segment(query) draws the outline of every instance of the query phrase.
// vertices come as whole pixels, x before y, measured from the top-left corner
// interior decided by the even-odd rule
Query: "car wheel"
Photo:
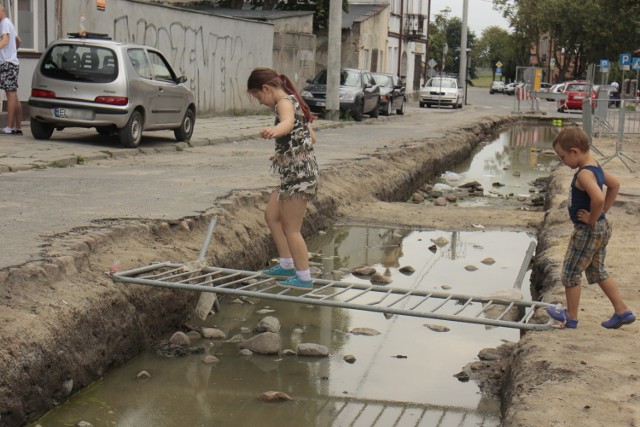
[[[352,110],[352,115],[355,121],[361,121],[363,120],[364,110],[364,102],[362,101],[357,108],[353,111]]]
[[[452,106],[453,109],[458,109],[459,106],[459,102],[457,98],[455,102]]]
[[[494,95],[494,91],[493,91],[488,92],[492,95],[493,93]]]
[[[428,105],[425,103],[420,102],[419,104],[420,108],[423,108]]]
[[[139,144],[141,140],[142,136],[143,128],[143,118],[140,112],[136,110],[131,114],[130,119],[125,127],[119,130],[120,141],[123,146],[127,148],[136,148]]]
[[[425,104],[427,108],[431,108],[433,106],[431,104],[427,103]]]
[[[379,112],[380,108],[379,106],[380,104],[379,97],[376,102],[376,104],[374,108],[369,114],[371,118],[378,118],[379,116]]]
[[[180,142],[185,141],[189,141],[193,133],[194,129],[195,119],[193,111],[190,109],[186,109],[185,115],[179,128],[175,129],[174,133],[176,140]]]
[[[42,122],[32,118],[30,121],[30,129],[32,134],[35,139],[45,140],[50,138],[54,130],[54,126],[50,124]]]
[[[405,105],[405,103],[404,98],[401,102],[400,108],[396,110],[396,113],[399,115],[404,115]]]
[[[392,110],[392,106],[393,100],[391,99],[390,98],[387,104],[386,104],[384,109],[381,113],[385,116],[389,116],[391,114]]]

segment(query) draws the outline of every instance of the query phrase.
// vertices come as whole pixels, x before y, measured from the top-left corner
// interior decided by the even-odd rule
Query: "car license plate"
[[[574,96],[574,100],[575,99],[579,100],[584,99],[584,96],[579,95],[575,95],[577,96]]]
[[[326,105],[326,103],[324,102],[318,102],[317,101],[316,106],[321,107],[325,107]]]
[[[75,119],[90,120],[94,118],[94,113],[89,110],[69,108],[59,107],[54,107],[54,117],[59,118],[66,118]]]

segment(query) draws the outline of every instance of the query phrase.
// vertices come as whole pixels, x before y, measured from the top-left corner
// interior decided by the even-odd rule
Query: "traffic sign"
[[[626,65],[630,65],[631,63],[631,54],[627,53],[622,53],[624,54],[620,54],[619,61],[620,65],[624,66]]]
[[[601,59],[600,62],[600,68],[601,72],[605,72],[609,71],[609,61],[605,59]]]
[[[640,58],[636,57],[634,57],[632,58],[631,69],[634,70],[640,70]]]
[[[428,62],[429,67],[433,69],[437,64],[437,63],[432,57]]]
[[[499,60],[495,65],[497,68],[501,68],[503,65]]]
[[[502,73],[502,69],[500,68],[496,68],[496,70],[495,74],[497,75],[501,75]]]

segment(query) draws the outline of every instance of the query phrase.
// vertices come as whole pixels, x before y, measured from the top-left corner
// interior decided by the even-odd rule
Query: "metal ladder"
[[[204,265],[204,258],[218,219],[213,216],[197,261],[183,264],[170,262],[158,263],[112,274],[113,280],[125,283],[240,296],[383,313],[385,316],[400,315],[529,330],[545,330],[552,327],[553,319],[549,319],[546,323],[530,323],[537,309],[553,305],[542,302],[513,300],[430,291],[321,279],[313,279],[313,289],[302,289],[280,286],[273,277],[266,276],[259,272],[229,269]],[[517,288],[523,277],[534,248],[531,244],[516,281]]]

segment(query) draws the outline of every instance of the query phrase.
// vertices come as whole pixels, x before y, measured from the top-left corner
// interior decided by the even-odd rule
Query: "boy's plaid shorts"
[[[576,224],[569,243],[565,257],[562,273],[562,282],[565,287],[572,287],[580,285],[582,273],[585,273],[588,283],[592,284],[601,282],[609,277],[604,264],[606,253],[606,248],[612,233],[611,227],[606,219],[601,219],[592,227],[585,224]]]

